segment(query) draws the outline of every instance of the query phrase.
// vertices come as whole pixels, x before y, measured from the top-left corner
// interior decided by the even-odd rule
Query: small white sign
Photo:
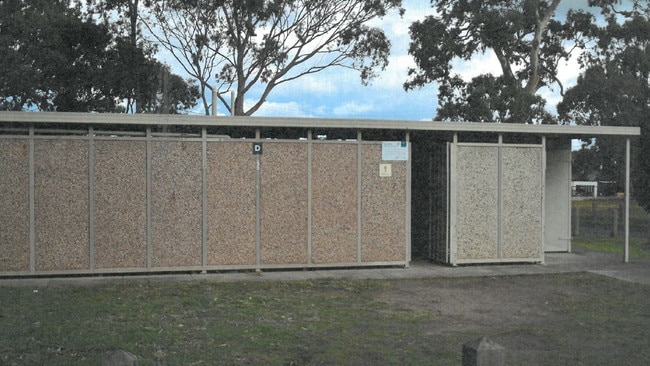
[[[404,161],[408,160],[408,143],[405,141],[383,141],[382,144],[382,160],[393,161]]]
[[[380,164],[380,169],[379,176],[382,177],[392,177],[392,165],[390,164]]]

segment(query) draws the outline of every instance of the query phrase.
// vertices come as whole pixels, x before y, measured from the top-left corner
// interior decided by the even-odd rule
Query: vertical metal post
[[[363,221],[362,214],[362,163],[363,165],[362,156],[362,135],[361,131],[357,131],[357,262],[360,263],[362,262],[362,225]]]
[[[256,214],[255,227],[256,255],[256,267],[259,271],[261,264],[261,168],[261,155],[255,155],[256,163],[256,187],[255,210]],[[255,138],[257,142],[261,141],[261,133],[259,128],[256,129]]]
[[[545,198],[546,186],[546,165],[547,157],[546,153],[547,149],[547,143],[546,136],[542,136],[541,159],[541,168],[540,166],[541,174],[541,228],[540,227],[541,232],[540,234],[541,240],[540,247],[540,251],[539,255],[541,259],[541,264],[544,264],[545,260],[545,217],[546,213],[545,204],[546,196]]]
[[[29,130],[29,229],[30,253],[29,262],[30,272],[35,272],[36,254],[36,243],[35,220],[35,148],[34,127],[30,125]]]
[[[454,133],[452,142],[449,146],[449,150],[448,191],[448,222],[449,232],[448,236],[449,240],[448,246],[449,250],[448,257],[449,264],[454,266],[457,265],[457,238],[458,230],[457,226],[458,216],[458,202],[457,197],[458,193],[457,186],[457,173],[458,137],[457,133]]]
[[[503,238],[503,230],[504,232],[503,224],[504,220],[503,215],[504,210],[503,205],[504,198],[503,195],[504,186],[503,181],[503,169],[504,171],[503,162],[503,134],[498,134],[497,167],[498,171],[497,176],[497,234],[496,253],[498,259],[502,258]]]
[[[235,91],[233,90],[231,90],[231,116],[235,116],[235,106],[236,100]]]
[[[434,154],[433,149],[429,141],[427,141],[426,157],[427,159],[427,182],[426,186],[427,216],[427,224],[426,245],[428,257],[432,259],[434,258],[438,259],[434,253],[433,234],[434,226],[433,222],[434,204],[435,206],[433,195],[434,183],[433,185],[434,175],[434,164],[433,160]],[[423,155],[418,158],[423,160]],[[423,154],[421,149],[419,154]],[[439,173],[438,169],[436,172]]]
[[[212,114],[215,118],[217,116],[218,106],[218,92],[217,88],[213,87],[211,88],[212,92]]]
[[[201,131],[202,141],[202,215],[202,264],[203,268],[202,273],[207,273],[206,268],[208,264],[207,235],[207,230],[208,222],[207,218],[208,210],[207,194],[208,184],[208,179],[207,148],[207,128],[203,126]],[[216,108],[212,108],[216,111]]]
[[[626,163],[625,174],[625,197],[624,195],[625,203],[625,225],[625,230],[624,259],[623,258],[624,263],[629,263],[629,222],[630,200],[630,149],[631,149],[629,136],[626,140],[626,158],[625,165]]]
[[[570,254],[573,250],[571,246],[573,243],[573,238],[571,234],[573,231],[571,227],[572,223],[571,222],[571,207],[573,206],[571,203],[571,177],[573,177],[573,164],[571,164],[571,140],[569,140],[569,147],[568,151],[569,155],[567,167],[568,171],[567,175],[568,179],[567,180],[567,184],[566,188],[569,193],[567,199],[569,200],[568,204],[569,210],[568,220],[569,220],[567,233],[566,235],[569,241],[569,246],[568,244],[567,248]]]
[[[307,264],[310,265],[312,264],[312,209],[313,205],[312,198],[312,136],[312,131],[310,128],[307,132],[308,147],[307,156],[308,161],[307,176],[307,233]]]
[[[95,240],[94,221],[94,183],[95,185],[94,168],[95,160],[94,131],[91,125],[88,130],[89,131],[88,150],[88,166],[89,182],[88,190],[89,200],[88,211],[89,249],[89,268],[92,272],[95,268],[95,249],[94,244]]]
[[[151,127],[147,127],[146,130],[146,268],[152,268],[152,228],[151,230],[152,222],[152,150],[152,138]]]
[[[412,160],[412,152],[410,138],[410,134],[407,130],[405,137],[408,151],[406,176],[405,191],[406,189],[405,216],[405,231],[406,235],[405,240],[406,249],[405,252],[406,254],[405,259],[406,263],[405,267],[409,267],[411,259],[411,213],[411,202],[412,198],[411,183],[412,178],[411,174]]]

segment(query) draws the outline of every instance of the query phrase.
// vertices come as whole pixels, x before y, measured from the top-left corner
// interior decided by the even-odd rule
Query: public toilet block
[[[0,223],[0,276],[11,276],[200,271],[397,266],[407,267],[414,256],[452,265],[480,263],[544,262],[544,252],[570,252],[571,137],[619,136],[628,140],[641,133],[638,128],[293,118],[278,118],[1,112],[0,121]]]

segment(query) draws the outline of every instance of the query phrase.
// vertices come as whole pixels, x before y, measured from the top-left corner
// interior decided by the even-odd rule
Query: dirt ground
[[[557,296],[555,288],[542,288],[538,282],[534,286],[522,286],[521,281],[525,282],[526,278],[520,277],[513,281],[506,278],[491,277],[483,279],[472,279],[460,280],[463,286],[457,286],[457,282],[441,281],[435,286],[431,286],[431,281],[408,280],[400,282],[399,288],[383,294],[382,299],[393,306],[410,309],[420,312],[427,312],[441,320],[429,335],[438,335],[450,331],[464,331],[480,328],[487,329],[512,325],[529,324],[533,326],[537,323],[544,321],[548,313],[549,296]],[[486,291],[489,287],[495,291]]]
[[[575,273],[567,276],[576,276],[579,282],[561,280],[561,275],[538,276],[529,275],[456,279],[452,281],[420,280],[404,280],[396,283],[396,288],[381,293],[380,298],[391,306],[429,315],[432,321],[422,325],[427,328],[419,330],[427,337],[431,337],[432,348],[439,342],[460,341],[464,344],[485,335],[505,348],[507,365],[541,365],[550,364],[573,365],[616,364],[617,355],[628,357],[638,351],[638,345],[626,344],[625,338],[647,341],[650,331],[645,330],[649,324],[650,302],[640,301],[640,307],[620,310],[610,313],[606,311],[621,305],[611,304],[611,300],[625,303],[625,298],[629,296],[650,296],[650,288],[644,287],[642,293],[633,293],[633,285],[621,281],[587,273]],[[632,359],[650,363],[650,354],[645,351]],[[601,297],[594,300],[594,292],[598,297],[600,281],[607,282]],[[611,289],[616,287],[620,281],[620,292],[612,293]]]
[[[578,250],[570,254],[549,255],[545,265],[470,266],[465,267],[413,266],[410,270],[395,269],[324,271],[301,271],[199,275],[152,276],[5,280],[0,302],[0,347],[0,364],[20,364],[24,353],[32,354],[37,361],[57,356],[58,364],[76,364],[63,358],[60,350],[65,349],[70,360],[90,359],[117,344],[142,358],[140,364],[279,364],[310,365],[343,364],[366,365],[460,365],[462,345],[484,335],[505,348],[506,365],[650,365],[650,284],[638,278],[650,278],[650,261],[637,259],[624,265],[618,256]],[[120,329],[118,333],[96,334],[94,329]],[[133,342],[132,334],[146,337]],[[22,342],[24,351],[13,351]]]

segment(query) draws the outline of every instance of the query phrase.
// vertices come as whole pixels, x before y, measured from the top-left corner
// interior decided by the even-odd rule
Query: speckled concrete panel
[[[207,241],[208,265],[254,265],[256,260],[255,241],[256,206],[256,159],[252,152],[252,146],[250,142],[209,142],[207,146],[208,169],[207,182],[208,201],[207,216]]]
[[[29,271],[29,255],[30,251],[29,230],[29,143],[26,139],[16,141],[0,139],[0,265],[0,271]]]
[[[362,145],[362,190],[361,194],[362,206],[362,226],[361,231],[362,243],[361,250],[362,262],[404,261],[406,256],[405,252],[406,240],[406,183],[407,161],[382,161],[382,143]],[[380,164],[391,164],[392,177],[380,177]]]
[[[307,263],[307,222],[308,218],[307,207],[307,143],[273,143],[267,142],[263,144],[261,188],[261,264],[284,264]]]
[[[507,147],[502,149],[502,190],[503,194],[502,211],[502,258],[537,258],[541,256],[542,242],[542,148],[525,148]]]
[[[201,266],[202,256],[202,199],[201,142],[153,141],[151,145],[152,153],[151,167],[152,171],[151,192],[152,211],[151,215],[152,265],[156,267]]]
[[[146,268],[146,142],[140,141],[95,141],[94,190],[95,199],[94,204],[95,268]]]
[[[356,262],[358,252],[357,217],[357,159],[357,145],[343,144],[316,144],[312,144],[312,262],[320,264],[325,263],[333,263]]]
[[[89,204],[88,141],[72,140],[35,140],[35,223],[36,245],[36,270],[60,270],[89,269]]]
[[[456,242],[457,256],[458,260],[485,259],[497,258],[498,228],[498,147],[472,146],[458,146],[456,166],[456,188],[457,192],[456,201],[457,209]]]

